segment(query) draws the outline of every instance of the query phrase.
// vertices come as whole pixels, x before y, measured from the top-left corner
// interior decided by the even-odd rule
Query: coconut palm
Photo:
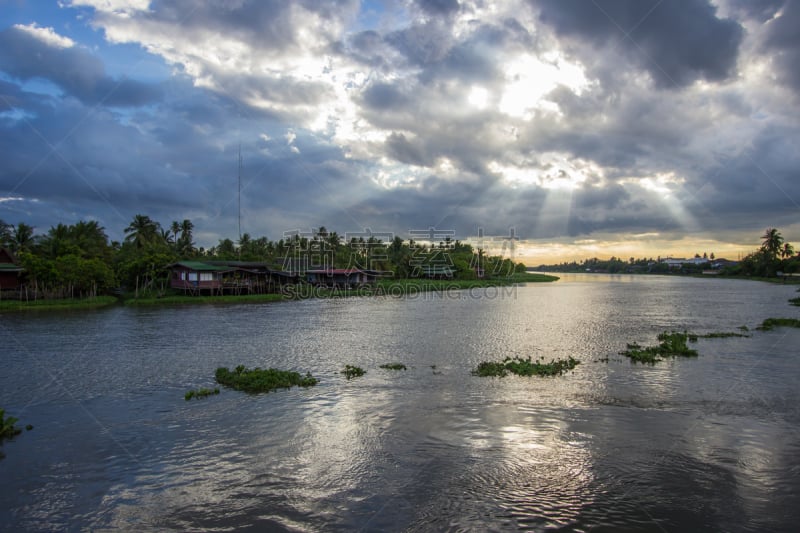
[[[16,227],[12,226],[11,233],[11,240],[10,244],[13,252],[16,253],[29,250],[34,244],[34,239],[33,234],[34,228],[27,224],[20,222]]]
[[[136,214],[129,226],[124,231],[126,235],[125,241],[134,243],[137,248],[143,248],[147,245],[155,243],[160,237],[159,231],[161,226],[146,215]]]
[[[771,260],[776,260],[781,253],[783,248],[784,240],[779,231],[775,228],[768,228],[762,238],[761,251]]]
[[[181,233],[180,238],[176,241],[179,253],[182,255],[191,255],[194,251],[193,233],[194,224],[188,219],[184,219],[179,225],[179,229]]]
[[[177,221],[172,221],[170,228],[171,233],[172,231],[173,237],[173,242],[177,243],[178,241],[178,234],[179,234],[181,230],[181,226],[179,222]]]

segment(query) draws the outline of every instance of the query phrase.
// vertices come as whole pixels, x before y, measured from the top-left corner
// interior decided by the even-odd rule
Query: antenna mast
[[[238,154],[238,231],[239,241],[241,241],[242,234],[241,229],[241,176],[242,164],[241,147],[241,143],[239,143]]]

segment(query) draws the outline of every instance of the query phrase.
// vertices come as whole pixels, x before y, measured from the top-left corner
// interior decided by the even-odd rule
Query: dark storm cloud
[[[293,19],[295,7],[301,6],[306,10],[333,24],[355,8],[352,0],[332,1],[322,1],[308,0],[295,3],[282,0],[249,0],[225,3],[215,2],[202,3],[191,0],[177,0],[172,2],[152,2],[147,13],[136,15],[147,21],[157,22],[159,24],[176,24],[183,35],[190,35],[209,30],[225,38],[233,38],[248,43],[255,49],[287,49],[302,44],[303,37],[298,31],[298,21]]]
[[[432,162],[425,153],[424,147],[418,142],[412,142],[408,140],[404,134],[393,132],[387,138],[385,142],[388,154],[394,159],[400,162],[420,166],[429,166]]]
[[[158,100],[162,96],[159,87],[124,78],[114,79],[108,76],[101,61],[86,50],[75,46],[65,48],[51,45],[38,39],[29,33],[19,28],[11,27],[0,32],[0,69],[13,78],[25,81],[37,78],[46,79],[53,82],[65,92],[87,103],[93,104],[102,102],[106,105],[123,107],[145,105]]]
[[[403,55],[410,65],[423,66],[441,61],[446,55],[452,44],[451,29],[448,25],[438,21],[421,24],[414,24],[407,28],[390,33],[385,36],[385,41]]]
[[[790,0],[783,5],[779,16],[769,21],[766,26],[768,32],[764,45],[767,51],[772,57],[782,80],[792,87],[796,91],[800,91],[800,47],[800,5],[800,1]]]
[[[458,11],[459,9],[459,5],[458,0],[415,0],[415,4],[419,6],[424,12],[435,15],[448,15]]]
[[[658,0],[597,0],[589,3],[579,0],[545,0],[531,3],[540,10],[540,19],[555,30],[559,36],[576,38],[596,46],[613,45],[613,51],[622,50],[627,57],[650,74],[656,85],[663,88],[673,88],[685,86],[698,79],[713,81],[723,81],[733,74],[744,32],[736,21],[717,18],[714,7],[706,0],[688,0],[680,2],[665,2]]]
[[[388,108],[394,108],[403,107],[411,102],[410,98],[397,86],[379,82],[370,85],[362,94],[363,102],[369,107],[378,110],[384,110]]]

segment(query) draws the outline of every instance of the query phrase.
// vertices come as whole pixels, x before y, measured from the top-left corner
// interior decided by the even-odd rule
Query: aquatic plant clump
[[[6,418],[4,409],[0,409],[0,440],[7,438],[11,438],[21,433],[20,429],[16,428],[15,424],[18,422],[18,419],[10,416]]]
[[[789,327],[800,328],[800,320],[792,318],[769,318],[764,320],[760,326],[755,329],[765,331],[769,331],[777,327]]]
[[[747,338],[751,336],[746,334],[741,333],[731,332],[710,332],[712,333],[698,335],[694,336],[696,341],[696,338],[729,338],[734,337]]]
[[[521,376],[553,376],[560,375],[575,368],[580,362],[571,356],[566,359],[556,360],[552,360],[546,363],[541,360],[532,361],[530,357],[525,359],[519,357],[511,358],[507,357],[503,362],[481,362],[472,372],[473,375],[484,377],[502,377],[506,376],[508,372]]]
[[[379,366],[383,369],[394,370],[407,370],[407,368],[404,364],[400,363],[393,363],[389,364],[385,364]]]
[[[197,398],[199,399],[207,397],[207,396],[219,394],[219,388],[210,389],[208,388],[199,388],[201,389],[187,391],[185,395],[185,400],[188,401],[193,398]]]
[[[667,357],[674,357],[678,356],[691,357],[698,356],[698,351],[688,348],[687,341],[695,342],[699,336],[685,332],[663,332],[657,336],[661,343],[656,346],[643,347],[635,343],[627,344],[627,349],[619,354],[629,357],[633,362],[649,363],[653,364]]]
[[[350,365],[345,365],[345,368],[341,372],[348,380],[354,377],[359,377],[365,375],[366,371],[359,367]]]
[[[318,380],[308,373],[303,377],[299,372],[278,370],[273,368],[265,369],[258,368],[248,369],[241,364],[232,371],[225,367],[221,367],[216,370],[215,379],[220,384],[234,389],[252,393],[267,392],[281,388],[288,389],[294,386],[309,387],[317,384]]]

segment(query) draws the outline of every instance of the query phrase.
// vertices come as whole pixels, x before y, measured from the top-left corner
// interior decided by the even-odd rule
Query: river
[[[786,300],[797,295],[793,286],[732,280],[647,276],[564,275],[561,281],[504,288],[392,297],[310,300],[268,304],[136,308],[119,306],[95,311],[0,314],[0,407],[34,428],[0,445],[0,529],[12,531],[110,530],[440,531],[444,530],[683,531],[797,531],[800,516],[800,329],[754,330],[765,317],[800,317]],[[309,371],[321,381],[317,386],[251,395],[223,388],[219,395],[185,402],[186,390],[213,386],[216,367],[242,365]],[[747,325],[749,338],[700,339],[694,346],[701,355],[640,366],[617,354],[629,343],[655,344],[658,332],[686,329],[699,334],[735,330]],[[469,373],[479,362],[509,356],[580,359],[574,371],[559,377],[479,378]],[[347,364],[362,366],[368,373],[348,381],[338,372]],[[406,371],[384,370],[379,364],[404,362]]]

